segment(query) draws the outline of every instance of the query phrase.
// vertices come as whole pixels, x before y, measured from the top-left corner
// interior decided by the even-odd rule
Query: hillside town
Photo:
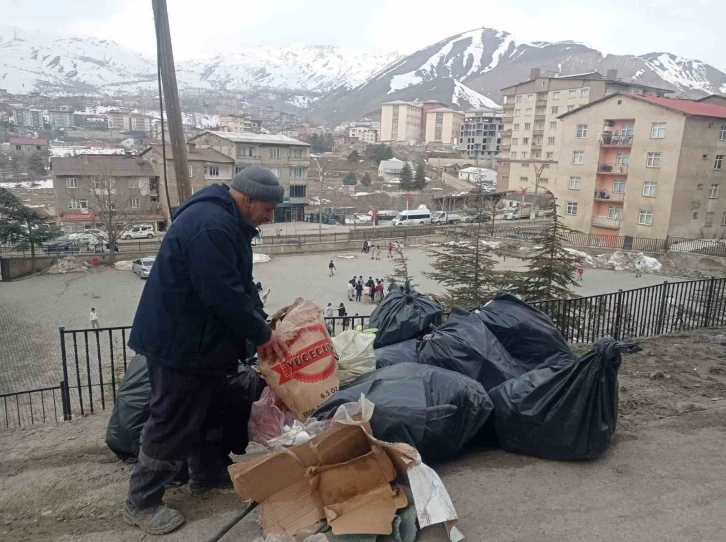
[[[0,25],[0,482],[0,539],[37,541],[159,540],[236,540],[257,542],[596,541],[720,540],[724,533],[726,376],[726,77],[718,21],[687,5],[640,26],[624,18],[618,38],[601,31],[606,12],[591,0],[576,8],[555,0],[553,13],[487,6],[487,25],[461,32],[479,15],[463,0],[442,7],[405,1],[358,6],[353,17],[331,3],[245,6],[222,0],[199,10],[164,0],[123,6],[104,0],[71,14],[42,0],[43,8],[13,4]],[[649,7],[632,6],[634,16],[651,17]],[[579,23],[557,18],[567,8]]]

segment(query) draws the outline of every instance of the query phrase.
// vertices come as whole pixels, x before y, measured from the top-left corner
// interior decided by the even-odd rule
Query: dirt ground
[[[726,530],[726,440],[726,329],[678,334],[640,341],[644,351],[624,358],[620,373],[620,421],[612,449],[599,460],[569,463],[549,461],[492,450],[471,450],[456,459],[434,466],[443,479],[459,513],[459,526],[469,541],[556,541],[560,542],[605,541],[721,541]],[[108,412],[71,422],[0,433],[0,540],[109,541],[144,540],[150,538],[124,524],[120,515],[131,467],[118,462],[103,442]],[[181,530],[162,539],[179,542],[205,540],[230,519],[242,505],[232,490],[216,492],[201,500],[190,497],[183,488],[168,492],[166,502],[183,510],[189,521]],[[227,535],[224,540],[252,541],[259,535],[254,512]],[[418,540],[434,541],[443,540],[438,531],[423,533]]]

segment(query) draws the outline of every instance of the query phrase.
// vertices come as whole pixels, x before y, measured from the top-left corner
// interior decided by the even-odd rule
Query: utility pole
[[[154,15],[158,53],[166,113],[177,188],[178,201],[180,205],[191,196],[192,191],[189,175],[186,144],[184,135],[172,47],[166,0],[152,0],[152,6]]]
[[[319,236],[323,235],[322,234],[322,217],[323,195],[323,188],[324,174],[325,170],[330,163],[330,159],[321,167],[320,163],[319,158],[314,158],[318,169],[319,175],[320,184],[319,207]]]
[[[534,199],[531,213],[530,214],[530,220],[534,220],[536,218],[538,199],[538,194],[540,179],[543,169],[549,165],[547,163],[543,163],[538,166],[532,161],[532,165],[535,171],[535,186]]]

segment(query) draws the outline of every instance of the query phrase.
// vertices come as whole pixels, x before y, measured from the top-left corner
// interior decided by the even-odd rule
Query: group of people
[[[332,318],[336,316],[335,312],[337,311],[337,316],[343,318],[342,323],[342,330],[345,331],[347,330],[350,324],[350,318],[347,312],[345,305],[341,302],[338,307],[333,307],[330,301],[325,308],[324,313],[326,318]],[[332,325],[328,324],[328,330],[331,335],[335,332]],[[356,312],[353,318],[355,324],[355,317],[360,316]]]
[[[363,300],[369,298],[371,303],[379,303],[383,300],[384,290],[384,283],[383,279],[374,279],[370,276],[365,283],[362,276],[354,277],[348,282],[347,288],[348,292],[348,300],[351,301],[363,302]]]
[[[371,259],[380,260],[381,258],[381,249],[380,245],[374,245],[372,241],[365,240],[362,248],[361,253],[367,254],[371,254]],[[390,242],[389,240],[388,247],[387,258],[393,258],[393,251],[399,249],[397,241]]]

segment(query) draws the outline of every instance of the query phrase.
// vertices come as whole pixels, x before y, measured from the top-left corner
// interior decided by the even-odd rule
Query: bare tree
[[[154,211],[149,196],[154,181],[143,177],[114,176],[112,171],[97,167],[93,169],[97,174],[87,176],[89,197],[88,202],[89,211],[94,215],[97,225],[102,227],[108,235],[108,246],[110,250],[110,263],[114,262],[117,243],[126,229],[147,219],[149,214]]]

